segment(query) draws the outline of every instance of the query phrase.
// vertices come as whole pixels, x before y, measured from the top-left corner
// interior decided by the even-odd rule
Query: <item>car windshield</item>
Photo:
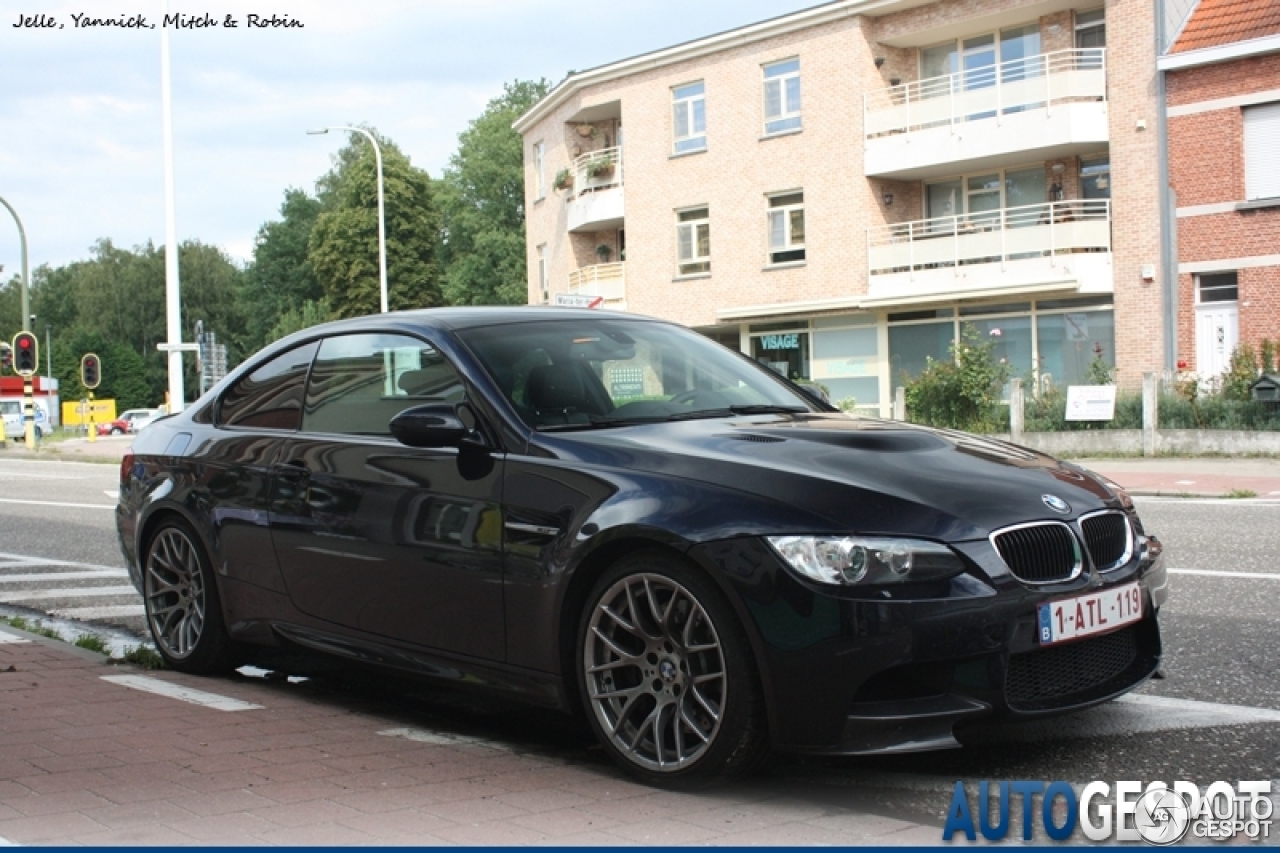
[[[695,332],[662,323],[610,318],[590,319],[577,318],[480,327],[461,331],[458,336],[472,350],[527,425],[543,430],[587,429],[706,417],[815,411],[815,403],[763,367],[757,367],[721,345]]]

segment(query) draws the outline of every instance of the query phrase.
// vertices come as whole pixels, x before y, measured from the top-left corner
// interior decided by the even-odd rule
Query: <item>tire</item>
[[[164,521],[151,537],[146,549],[143,567],[143,594],[147,623],[157,650],[169,667],[178,671],[195,674],[214,674],[233,669],[233,644],[226,632],[218,589],[209,559],[196,532],[184,521],[175,518]]]
[[[584,710],[598,739],[614,761],[647,784],[686,791],[724,781],[751,770],[767,749],[762,695],[746,637],[723,594],[709,579],[678,556],[655,550],[630,555],[608,568],[589,594],[579,625],[575,661]]]
[[[113,427],[110,431],[110,435],[116,436],[117,435],[122,435],[124,431],[117,427]]]

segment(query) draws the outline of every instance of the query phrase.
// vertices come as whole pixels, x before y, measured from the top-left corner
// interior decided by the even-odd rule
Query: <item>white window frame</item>
[[[676,210],[676,240],[677,272],[678,276],[705,275],[711,272],[709,205],[700,205]],[[706,250],[705,254],[699,252],[698,229],[705,229],[706,239]]]
[[[785,192],[773,193],[768,196],[767,225],[768,259],[769,265],[776,265],[802,263],[806,261],[805,246],[804,203],[803,190],[790,190]],[[801,231],[800,240],[796,239],[793,215],[796,211],[801,214]],[[779,259],[779,255],[795,253],[801,253],[799,257]],[[775,241],[775,237],[781,237],[781,242]]]
[[[707,150],[705,87],[705,81],[695,81],[672,88],[672,118],[673,152],[679,154]],[[679,131],[682,118],[688,132],[682,135]]]
[[[542,199],[546,197],[545,160],[545,143],[541,140],[533,143],[533,160],[535,176],[535,200]]]
[[[1195,305],[1216,305],[1233,304],[1239,302],[1239,272],[1234,270],[1225,270],[1220,272],[1196,274],[1195,279]],[[1225,292],[1229,289],[1234,289],[1236,295],[1232,298],[1214,299],[1204,299],[1205,291],[1209,291],[1209,295],[1216,295],[1215,291],[1220,292]],[[1233,279],[1234,283],[1227,283],[1228,275]]]
[[[1257,201],[1280,198],[1280,137],[1280,101],[1244,107],[1242,116],[1245,189],[1246,201]]]
[[[537,260],[537,267],[542,304],[548,304],[550,300],[549,287],[549,279],[547,259],[547,243],[536,246]]]
[[[802,105],[801,71],[799,56],[762,65],[763,83],[762,92],[765,135],[770,135],[794,132],[802,129],[801,109]],[[771,114],[770,91],[776,89],[777,111]],[[794,91],[789,84],[795,82]]]

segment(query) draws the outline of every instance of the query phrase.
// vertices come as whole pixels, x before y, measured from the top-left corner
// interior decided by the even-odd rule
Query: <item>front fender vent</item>
[[[735,433],[731,434],[722,434],[715,437],[730,440],[760,443],[776,443],[785,441],[786,439],[777,437],[746,433]]]

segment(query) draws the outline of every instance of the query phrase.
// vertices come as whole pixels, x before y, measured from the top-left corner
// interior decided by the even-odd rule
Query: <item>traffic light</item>
[[[33,333],[23,331],[14,336],[12,347],[13,353],[14,369],[18,374],[29,377],[35,374],[38,370],[37,338]]]
[[[96,389],[100,383],[101,377],[101,365],[99,357],[95,354],[89,353],[83,356],[81,362],[81,380],[82,384],[86,389],[91,390]]]
[[[0,342],[0,374],[12,370],[13,364],[13,357],[12,350],[9,344]]]

